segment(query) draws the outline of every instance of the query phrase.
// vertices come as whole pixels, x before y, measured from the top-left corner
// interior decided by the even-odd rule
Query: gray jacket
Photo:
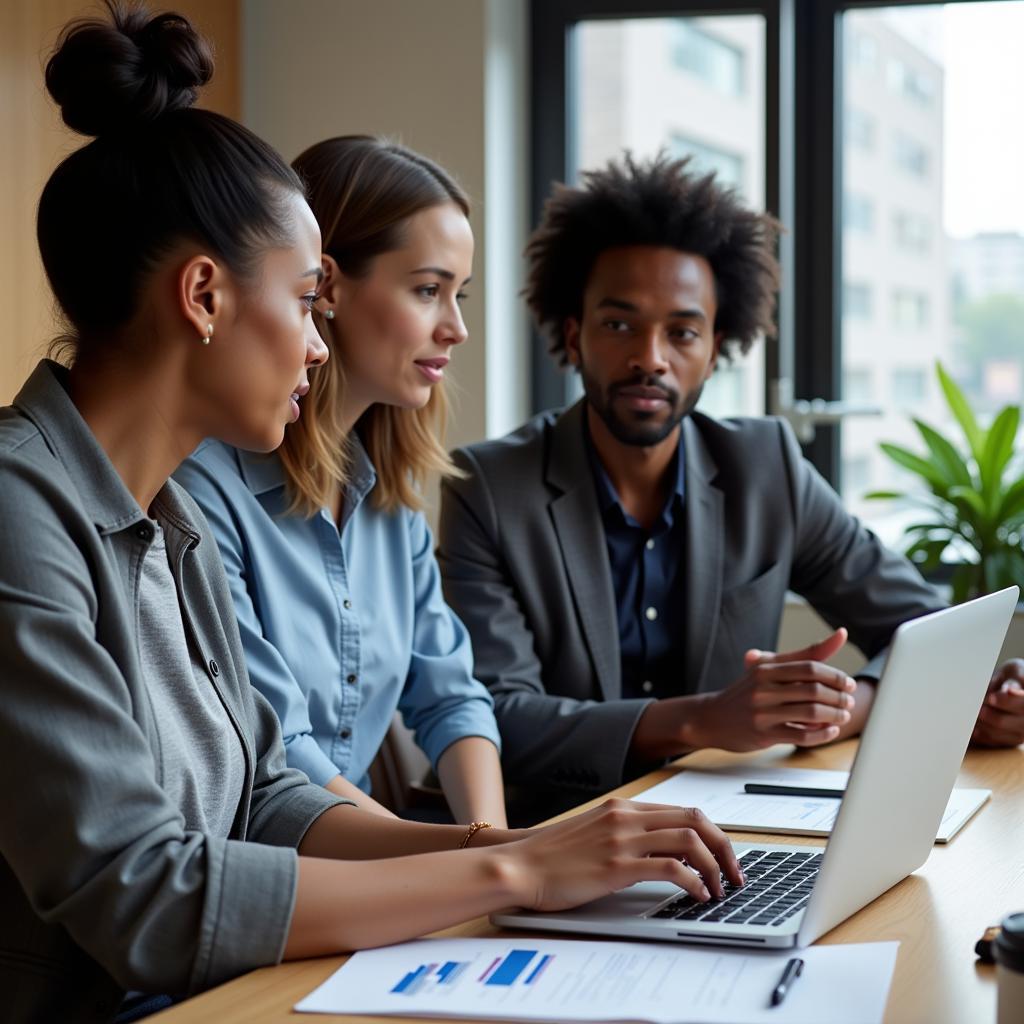
[[[629,764],[630,740],[648,699],[622,699],[617,618],[602,521],[584,444],[581,401],[564,412],[539,415],[509,436],[455,451],[455,464],[468,475],[443,484],[438,554],[447,600],[471,631],[476,674],[493,693],[502,737],[505,778],[515,784],[563,788],[574,801],[609,790],[648,766]],[[848,626],[853,642],[873,661],[866,673],[878,675],[880,657],[898,623],[944,605],[940,597],[905,559],[889,551],[844,510],[838,496],[803,457],[786,423],[773,418],[722,420],[694,414],[683,421],[682,440],[685,451],[685,634],[679,638],[679,695],[719,689],[740,677],[747,648],[775,648],[787,588],[804,596],[830,624]]]
[[[126,989],[186,995],[281,958],[290,922],[297,878],[296,848],[312,821],[339,800],[286,766],[276,715],[248,682],[231,600],[215,543],[202,537],[206,525],[196,504],[172,482],[155,499],[170,552],[187,634],[227,710],[245,753],[245,786],[229,838],[186,831],[181,813],[161,788],[160,723],[154,719],[136,650],[136,617],[140,563],[153,534],[147,520],[61,386],[67,371],[42,362],[0,420],[0,648],[3,698],[0,702],[0,764],[4,781],[0,817],[0,981],[5,1021],[104,1021],[113,1017]]]

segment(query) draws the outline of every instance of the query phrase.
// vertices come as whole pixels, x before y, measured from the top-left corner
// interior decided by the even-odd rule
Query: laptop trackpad
[[[639,917],[651,911],[669,897],[686,894],[679,887],[671,883],[659,882],[642,882],[628,888],[601,898],[576,909],[563,912],[564,916],[576,919]]]

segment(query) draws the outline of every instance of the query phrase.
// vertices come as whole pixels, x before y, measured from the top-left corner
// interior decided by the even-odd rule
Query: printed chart
[[[534,984],[553,960],[555,956],[528,949],[513,949],[505,955],[493,958],[485,970],[476,978],[475,985],[510,988],[518,983],[525,985]],[[471,967],[472,962],[448,960],[442,963],[425,963],[408,972],[389,990],[393,994],[416,996],[426,989],[454,985]]]

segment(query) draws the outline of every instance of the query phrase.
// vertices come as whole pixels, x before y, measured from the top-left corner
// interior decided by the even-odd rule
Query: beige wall
[[[472,197],[476,250],[471,298],[464,308],[471,341],[456,352],[450,377],[455,383],[455,417],[447,440],[455,445],[509,429],[525,414],[526,325],[519,300],[520,253],[527,228],[525,126],[525,0],[447,0],[431,4],[417,0],[243,0],[243,112],[245,122],[290,158],[320,139],[347,133],[388,134],[429,156],[453,172]]]
[[[75,0],[5,0],[0,6],[0,137],[5,141],[0,150],[0,304],[6,318],[0,338],[0,404],[8,404],[57,329],[50,298],[35,242],[35,208],[42,187],[59,160],[86,140],[65,129],[43,86],[43,67],[61,26],[71,18],[98,12],[98,6]],[[175,0],[173,8],[190,17],[213,39],[217,52],[217,73],[202,98],[203,105],[236,117],[240,107],[239,0]],[[88,240],[69,240],[69,244],[81,245],[82,257],[88,259]]]

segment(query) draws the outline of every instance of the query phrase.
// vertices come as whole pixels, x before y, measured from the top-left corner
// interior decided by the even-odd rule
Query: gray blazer
[[[230,596],[217,549],[194,502],[176,484],[168,483],[157,497],[188,637],[229,715],[245,755],[245,782],[230,837],[186,831],[182,814],[161,787],[160,723],[153,714],[137,651],[136,624],[139,568],[154,531],[64,391],[62,368],[43,362],[0,418],[0,660],[3,684],[0,718],[0,1016],[6,1021],[107,1021],[114,1016],[126,989],[174,994],[192,993],[280,959],[290,923],[297,877],[296,847],[309,825],[338,799],[286,766],[276,715],[249,684]]]
[[[446,598],[471,631],[477,676],[492,690],[503,741],[503,765],[509,783],[570,789],[577,799],[613,788],[648,766],[628,764],[631,736],[648,699],[622,699],[617,618],[600,511],[585,450],[582,401],[562,412],[538,416],[510,435],[455,451],[454,460],[468,476],[444,482],[438,548]],[[847,626],[853,642],[873,661],[866,672],[877,675],[880,657],[898,623],[944,605],[907,560],[891,552],[845,510],[836,494],[803,457],[787,424],[774,418],[717,420],[695,413],[682,422],[685,451],[685,632],[679,639],[679,695],[721,689],[741,675],[747,648],[775,648],[787,588],[803,595],[830,624]]]

